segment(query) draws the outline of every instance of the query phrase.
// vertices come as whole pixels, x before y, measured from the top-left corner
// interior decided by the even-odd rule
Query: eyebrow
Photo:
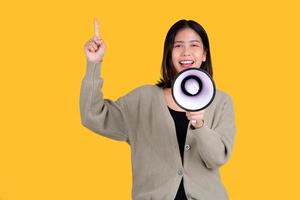
[[[198,40],[192,40],[188,41],[191,43],[194,42],[202,43]],[[184,41],[174,41],[174,43],[184,43]]]

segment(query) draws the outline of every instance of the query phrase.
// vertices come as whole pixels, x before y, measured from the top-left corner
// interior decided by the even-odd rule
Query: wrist
[[[103,59],[99,60],[91,60],[87,59],[87,63],[96,64],[102,63],[103,61]]]

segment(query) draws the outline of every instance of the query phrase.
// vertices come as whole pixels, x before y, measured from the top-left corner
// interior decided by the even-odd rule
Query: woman
[[[116,101],[104,100],[101,89],[103,82],[100,72],[103,56],[105,52],[105,45],[98,32],[98,24],[95,19],[95,36],[88,41],[84,47],[87,59],[87,71],[82,83],[80,100],[81,118],[83,125],[93,131],[109,138],[128,142],[131,148],[132,168],[133,179],[132,198],[136,200],[166,200],[181,199],[222,200],[228,199],[228,195],[221,181],[219,173],[219,167],[226,163],[232,151],[235,133],[234,114],[232,102],[230,96],[221,91],[217,90],[214,100],[204,111],[192,112],[186,112],[177,105],[172,97],[170,88],[176,74],[187,68],[200,68],[206,70],[212,77],[212,69],[208,37],[203,27],[194,21],[180,20],[173,25],[168,32],[165,40],[162,67],[162,78],[157,85],[144,85],[130,92]]]

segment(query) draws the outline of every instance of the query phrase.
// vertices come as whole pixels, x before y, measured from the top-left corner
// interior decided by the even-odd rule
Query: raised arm
[[[99,34],[99,26],[97,21],[95,18],[94,25],[94,35],[84,46],[84,48],[87,60],[87,64],[86,73],[82,81],[80,97],[80,107],[81,121],[84,126],[93,131],[102,135],[113,139],[126,141],[129,142],[128,134],[128,130],[126,120],[126,105],[125,101],[126,97],[120,98],[116,102],[106,99],[104,99],[101,90],[103,83],[103,81],[100,74],[101,70],[102,61],[105,51],[105,45]]]

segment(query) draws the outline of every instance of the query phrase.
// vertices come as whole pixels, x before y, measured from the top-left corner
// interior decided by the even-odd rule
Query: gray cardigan
[[[227,161],[231,154],[235,135],[234,113],[231,98],[225,93],[218,90],[212,103],[205,110],[204,119],[205,123],[203,127],[198,129],[192,129],[190,125],[187,131],[186,144],[188,148],[185,148],[184,157],[184,167],[182,164],[176,134],[175,125],[167,107],[162,89],[154,85],[144,85],[132,91],[115,101],[104,99],[101,90],[103,82],[100,76],[100,68],[101,64],[87,62],[87,70],[81,86],[80,103],[81,120],[83,125],[89,129],[104,136],[117,140],[125,141],[131,146],[132,171],[133,179],[132,198],[135,200],[174,200],[177,191],[182,178],[183,178],[185,191],[188,199],[207,200],[224,200],[228,199],[227,193],[221,181],[219,171],[219,167]]]

